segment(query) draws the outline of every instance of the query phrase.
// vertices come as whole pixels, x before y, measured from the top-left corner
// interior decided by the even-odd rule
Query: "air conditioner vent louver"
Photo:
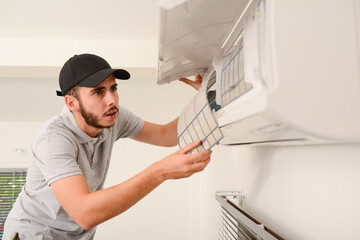
[[[216,199],[220,205],[220,213],[218,233],[218,239],[221,240],[275,240],[284,239],[272,231],[263,224],[252,217],[235,204],[229,200],[227,195],[222,193],[216,193]],[[241,194],[237,196],[237,197],[241,197]]]

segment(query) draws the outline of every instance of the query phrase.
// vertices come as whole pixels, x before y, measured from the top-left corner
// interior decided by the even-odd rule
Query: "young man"
[[[129,137],[142,142],[163,146],[175,146],[177,142],[177,135],[176,131],[177,119],[166,125],[160,125],[144,121],[119,105],[116,79],[129,79],[131,75],[127,71],[120,69],[111,69],[110,65],[99,56],[88,54],[74,56],[67,61],[60,72],[59,81],[61,91],[57,94],[64,96],[66,106],[60,116],[50,120],[41,129],[32,146],[33,155],[29,165],[27,181],[6,221],[4,237],[5,240],[16,238],[33,240],[42,239],[93,239],[97,225],[124,212],[166,180],[188,177],[197,172],[201,171],[206,167],[210,160],[211,151],[194,154],[186,154],[201,143],[199,140],[156,162],[132,178],[122,183],[109,188],[103,189],[114,142],[120,138]],[[182,80],[198,89],[201,81],[198,76],[196,81]]]

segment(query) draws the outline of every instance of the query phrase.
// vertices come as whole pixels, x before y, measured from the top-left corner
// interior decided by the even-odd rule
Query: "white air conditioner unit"
[[[181,77],[202,74],[206,87],[197,94],[206,94],[214,118],[223,136],[217,139],[223,144],[247,144],[251,143],[274,144],[301,144],[351,142],[360,142],[360,3],[354,0],[336,1],[318,0],[314,1],[246,0],[182,0],[176,1],[168,0],[160,2],[161,14],[161,21],[158,72],[158,84],[168,83]],[[182,123],[183,127],[191,122],[188,113],[187,120]],[[192,140],[185,137],[181,146]],[[194,125],[194,132],[198,131]]]

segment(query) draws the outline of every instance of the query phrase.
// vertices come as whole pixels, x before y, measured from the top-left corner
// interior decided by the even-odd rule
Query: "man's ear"
[[[75,112],[79,110],[79,103],[78,101],[74,96],[70,95],[66,95],[65,97],[64,95],[65,101],[65,103],[66,105],[70,111]]]

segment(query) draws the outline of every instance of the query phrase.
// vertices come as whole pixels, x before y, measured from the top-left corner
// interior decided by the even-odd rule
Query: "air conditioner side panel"
[[[268,29],[273,39],[273,51],[278,83],[276,90],[268,96],[268,108],[278,119],[299,130],[317,136],[330,139],[360,141],[360,88],[358,36],[359,26],[357,26],[356,15],[359,11],[355,6],[354,1],[324,1],[326,0],[308,2],[300,1],[283,1],[275,0],[266,2],[271,24]]]

